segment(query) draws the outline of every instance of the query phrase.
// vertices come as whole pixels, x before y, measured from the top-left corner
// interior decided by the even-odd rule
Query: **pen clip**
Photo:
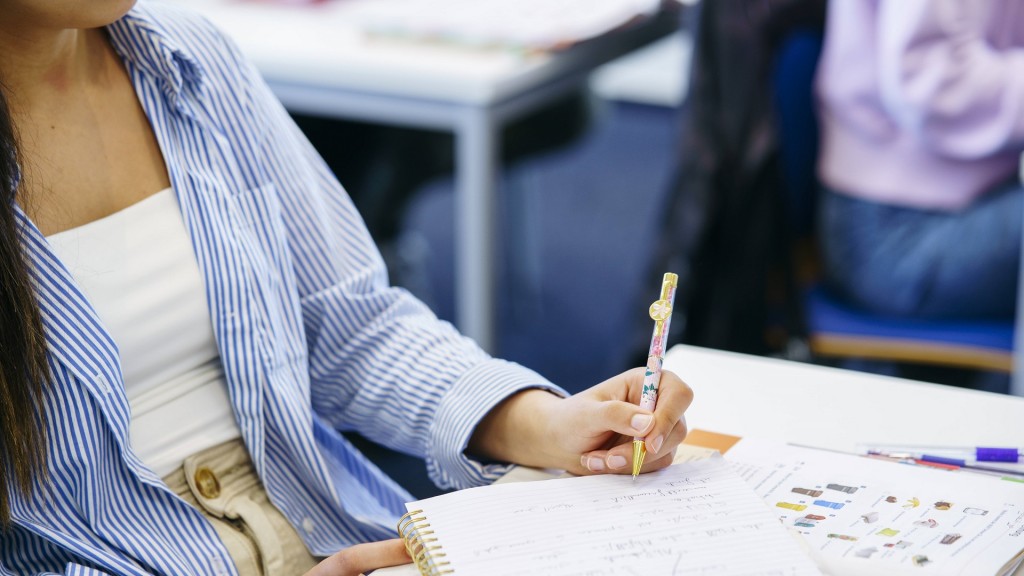
[[[649,317],[656,322],[655,336],[662,336],[665,323],[671,316],[673,309],[674,292],[678,282],[678,276],[673,273],[665,273],[663,279],[659,300],[652,303],[649,309]]]

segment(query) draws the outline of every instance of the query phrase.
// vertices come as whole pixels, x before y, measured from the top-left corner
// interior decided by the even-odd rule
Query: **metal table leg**
[[[462,112],[456,131],[455,239],[456,309],[456,321],[462,332],[473,339],[486,351],[495,354],[497,345],[495,300],[496,246],[497,166],[500,142],[497,123],[491,111],[485,107],[471,107]]]

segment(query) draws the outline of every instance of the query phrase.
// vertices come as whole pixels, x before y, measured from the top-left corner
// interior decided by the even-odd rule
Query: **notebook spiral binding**
[[[454,570],[448,567],[451,563],[443,559],[445,555],[441,545],[437,543],[437,538],[432,536],[434,533],[421,510],[414,510],[403,515],[398,522],[397,529],[399,535],[405,543],[406,550],[422,576],[438,576],[446,574],[453,574]]]

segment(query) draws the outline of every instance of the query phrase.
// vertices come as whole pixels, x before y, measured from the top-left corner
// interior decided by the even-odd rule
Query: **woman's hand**
[[[340,551],[324,560],[307,572],[305,576],[357,576],[369,570],[410,563],[411,559],[407,553],[404,542],[398,538],[384,541],[355,545]]]
[[[644,438],[647,450],[642,473],[670,465],[676,448],[686,435],[685,412],[693,398],[692,390],[672,372],[662,371],[656,408],[653,414],[638,407],[645,370],[640,368],[623,373],[571,397],[563,399],[541,390],[526,390],[509,398],[499,405],[480,423],[471,440],[469,451],[492,458],[536,467],[564,469],[576,474],[632,473],[632,442],[634,436]]]

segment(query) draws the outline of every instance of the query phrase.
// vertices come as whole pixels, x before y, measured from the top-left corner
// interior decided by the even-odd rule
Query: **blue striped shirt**
[[[491,358],[405,291],[388,286],[383,262],[348,196],[239,50],[208,22],[178,8],[144,2],[107,29],[157,137],[204,280],[207,300],[235,414],[257,471],[274,503],[297,529],[312,552],[324,556],[353,543],[394,536],[394,521],[410,496],[343,439],[338,430],[354,430],[389,447],[425,458],[433,480],[443,487],[466,487],[494,481],[507,466],[470,460],[463,453],[474,427],[492,407],[516,390],[538,386],[558,390],[538,375],[517,365]],[[216,533],[199,512],[182,501],[132,452],[127,434],[130,415],[116,346],[76,283],[28,217],[18,209],[46,333],[52,380],[45,398],[48,415],[48,474],[30,499],[12,491],[12,527],[0,540],[0,574],[232,574],[236,572]]]

